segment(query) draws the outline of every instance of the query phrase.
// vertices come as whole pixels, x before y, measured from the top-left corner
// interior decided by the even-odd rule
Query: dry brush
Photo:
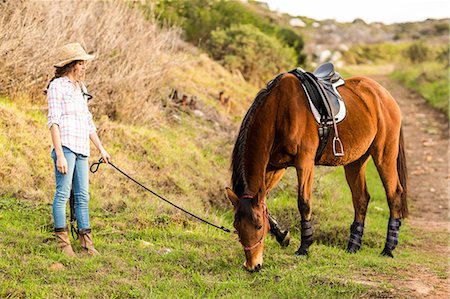
[[[13,98],[21,94],[28,94],[35,103],[45,103],[43,92],[53,75],[53,66],[57,49],[64,44],[77,41],[81,43],[88,52],[92,52],[97,56],[90,65],[87,77],[87,85],[94,97],[90,108],[96,116],[106,115],[113,119],[134,123],[149,123],[160,115],[159,98],[164,85],[165,75],[181,62],[177,50],[180,45],[179,30],[174,28],[161,28],[155,19],[147,19],[136,9],[131,9],[125,2],[113,1],[4,1],[0,3],[0,93]]]

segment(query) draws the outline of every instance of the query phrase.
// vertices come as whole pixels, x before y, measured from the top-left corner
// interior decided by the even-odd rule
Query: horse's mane
[[[247,138],[249,126],[253,117],[258,109],[267,97],[271,90],[278,85],[280,79],[283,74],[279,74],[276,78],[268,82],[266,87],[259,91],[255,99],[246,114],[242,122],[238,136],[233,150],[231,167],[232,171],[232,188],[235,194],[239,197],[241,197],[247,186],[247,183],[245,177],[245,154]]]

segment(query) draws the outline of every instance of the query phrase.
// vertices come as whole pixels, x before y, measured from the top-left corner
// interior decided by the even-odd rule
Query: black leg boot
[[[350,228],[350,237],[348,242],[347,251],[350,253],[356,253],[361,248],[362,244],[362,239],[364,231],[364,224],[354,221]]]
[[[270,231],[274,236],[275,236],[277,241],[282,247],[286,247],[289,245],[290,241],[290,232],[287,230],[283,231],[280,227],[276,220],[269,214],[268,219],[269,217]]]
[[[385,246],[381,254],[381,255],[386,256],[393,258],[392,252],[396,247],[398,244],[399,233],[399,229],[401,225],[401,223],[400,219],[395,219],[391,218],[389,219],[388,228],[386,242]]]
[[[298,255],[307,256],[309,255],[309,247],[313,242],[312,220],[308,221],[301,221],[301,244],[299,248],[295,253]]]

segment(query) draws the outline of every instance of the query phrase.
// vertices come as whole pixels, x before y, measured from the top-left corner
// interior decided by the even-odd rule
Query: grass
[[[272,193],[268,205],[281,224],[292,231],[292,243],[288,249],[280,248],[272,237],[266,237],[263,269],[257,273],[248,273],[243,268],[243,251],[235,234],[228,234],[204,225],[151,196],[106,165],[90,177],[91,193],[90,212],[95,244],[101,255],[93,257],[82,256],[80,246],[73,242],[78,258],[70,259],[58,252],[52,230],[51,204],[54,185],[50,135],[46,126],[46,112],[42,90],[50,77],[49,58],[65,38],[50,43],[46,37],[57,34],[73,41],[83,36],[88,51],[95,50],[98,57],[91,65],[88,83],[94,93],[93,108],[100,137],[113,158],[115,164],[148,187],[172,201],[214,223],[232,228],[233,212],[222,192],[230,177],[229,158],[238,125],[257,89],[181,42],[176,28],[160,28],[120,3],[78,3],[66,15],[64,4],[47,11],[42,5],[20,4],[25,10],[9,4],[1,7],[9,17],[1,20],[9,37],[1,46],[9,63],[1,70],[5,84],[1,92],[12,96],[0,98],[0,298],[182,298],[187,297],[266,298],[334,298],[379,297],[408,297],[396,283],[410,279],[412,269],[426,269],[442,280],[448,277],[446,258],[427,250],[430,243],[448,247],[449,236],[444,232],[429,234],[403,223],[395,260],[379,256],[385,239],[388,214],[384,193],[373,165],[368,166],[368,183],[372,198],[369,206],[362,252],[352,255],[346,254],[345,249],[353,214],[350,194],[341,168],[317,168],[313,204],[315,241],[308,259],[293,254],[300,244],[299,220],[296,195],[296,173],[291,169]],[[198,98],[203,117],[175,108],[166,98],[173,89]],[[216,100],[221,90],[233,100],[230,112]],[[376,47],[368,52],[377,59],[377,48],[397,54],[396,48]],[[389,70],[389,66],[380,68],[371,66],[364,71],[370,74]],[[85,10],[99,18],[83,18]],[[98,153],[93,149],[91,162],[98,160]]]
[[[130,123],[149,124],[163,119],[159,105],[161,96],[167,83],[166,75],[183,64],[179,29],[160,26],[156,19],[146,19],[138,9],[132,9],[123,1],[95,2],[84,1],[71,3],[69,10],[67,3],[57,2],[52,4],[44,1],[39,3],[31,1],[26,3],[1,3],[0,8],[0,26],[2,30],[2,42],[0,46],[0,58],[3,62],[0,69],[0,92],[10,95],[18,95],[24,93],[36,102],[46,103],[43,92],[54,73],[52,65],[56,63],[57,52],[65,43],[80,42],[87,52],[93,52],[96,57],[90,62],[86,80],[89,91],[95,96],[90,109],[95,116],[104,115]],[[85,12],[90,12],[90,16],[96,16],[89,18]],[[57,39],[49,38],[59,35]]]
[[[358,45],[354,46],[344,54],[344,60],[347,64],[342,72],[344,76],[351,74],[378,75],[389,75],[411,89],[416,91],[427,100],[430,105],[450,116],[449,107],[449,82],[448,55],[444,49],[448,49],[448,45],[444,44],[422,43],[396,43],[396,44],[384,43],[380,44],[366,45]],[[419,62],[412,62],[412,58],[419,56],[419,51],[412,52],[411,49],[415,45],[427,53]]]
[[[435,61],[418,64],[411,64],[407,66],[405,65],[399,67],[393,72],[392,77],[400,81],[408,87],[416,91],[424,97],[430,105],[445,113],[450,118],[449,105],[449,74],[448,67],[443,67],[442,63],[434,62]]]
[[[284,298],[342,298],[375,297],[410,297],[396,283],[410,279],[410,269],[424,268],[440,279],[448,278],[446,258],[426,250],[428,244],[448,245],[449,237],[445,232],[432,234],[410,227],[405,220],[401,228],[400,241],[393,260],[379,256],[384,244],[389,213],[382,186],[372,161],[366,171],[371,195],[362,250],[354,255],[346,254],[345,249],[353,214],[350,192],[345,180],[342,168],[317,167],[316,171],[313,205],[315,243],[311,247],[309,259],[293,254],[300,244],[299,215],[297,208],[295,171],[291,168],[269,197],[268,207],[283,227],[289,228],[292,233],[291,245],[286,249],[280,248],[273,237],[266,237],[263,269],[257,273],[248,273],[243,268],[244,253],[235,234],[228,234],[202,224],[149,195],[106,165],[102,165],[98,173],[91,175],[91,219],[96,247],[102,255],[94,257],[81,256],[79,245],[74,241],[74,248],[80,257],[71,260],[58,252],[52,232],[51,201],[54,183],[50,155],[50,138],[46,125],[45,111],[34,105],[27,98],[11,100],[3,96],[0,100],[0,174],[2,183],[0,194],[0,298],[168,298],[201,297],[251,298],[255,297]],[[191,70],[190,75],[198,85],[214,86],[209,96],[207,91],[202,92],[207,117],[199,118],[189,112],[168,108],[168,116],[177,115],[177,121],[159,126],[142,126],[115,122],[103,117],[96,121],[101,139],[112,155],[116,165],[153,190],[207,220],[231,229],[233,220],[231,206],[224,197],[223,190],[229,179],[229,159],[235,135],[233,126],[226,127],[227,121],[216,121],[226,113],[213,99],[214,90],[221,87],[220,76],[215,81]],[[244,98],[249,95],[241,88],[224,85]],[[97,160],[98,153],[94,150],[91,162]],[[233,124],[237,117],[228,116]],[[215,113],[221,114],[218,118],[211,117]],[[240,112],[244,105],[235,107]]]
[[[352,211],[348,188],[340,168],[335,171],[321,168],[317,170],[314,204],[315,234],[318,240],[312,245],[309,259],[292,254],[299,245],[298,216],[295,191],[295,172],[290,170],[274,191],[268,204],[270,209],[281,221],[284,226],[291,226],[293,238],[290,246],[286,249],[280,248],[273,237],[266,237],[265,262],[260,273],[249,273],[242,269],[243,253],[236,236],[213,229],[174,211],[163,203],[151,199],[138,201],[132,201],[125,197],[122,203],[111,204],[108,210],[98,202],[103,200],[97,196],[92,198],[92,217],[96,246],[102,254],[96,257],[80,256],[74,259],[67,258],[58,252],[52,235],[51,204],[22,200],[4,194],[0,201],[0,228],[2,232],[0,246],[0,297],[117,298],[174,298],[195,297],[207,298],[224,297],[231,298],[254,297],[287,298],[350,298],[364,296],[385,296],[396,289],[390,278],[405,272],[417,263],[430,268],[442,278],[446,277],[445,259],[422,252],[412,245],[418,234],[404,223],[395,260],[379,256],[384,241],[388,214],[382,190],[372,163],[368,168],[369,187],[372,195],[368,213],[363,250],[357,254],[349,255],[344,250],[352,217]],[[231,209],[211,209],[207,212],[200,212],[231,229],[232,217]],[[437,242],[445,244],[449,237],[442,233]],[[74,250],[80,253],[80,247],[75,241]]]
[[[50,141],[44,112],[24,102],[0,98],[1,143],[2,153],[0,164],[3,184],[0,197],[0,297],[37,298],[149,298],[220,297],[235,298],[250,297],[295,298],[301,297],[326,298],[384,297],[400,290],[393,280],[407,280],[410,268],[424,267],[441,279],[448,277],[445,258],[424,250],[428,243],[448,245],[448,237],[444,232],[430,236],[403,223],[395,260],[379,256],[384,243],[389,214],[382,186],[372,162],[368,165],[368,185],[372,198],[369,206],[362,251],[354,255],[346,254],[345,249],[353,214],[350,192],[344,178],[343,168],[316,168],[313,204],[315,241],[308,259],[293,254],[300,244],[299,217],[297,208],[295,171],[291,168],[271,194],[268,203],[269,208],[283,226],[291,229],[293,239],[289,248],[281,249],[272,237],[266,237],[263,269],[258,273],[247,273],[242,266],[244,255],[236,235],[216,230],[188,217],[143,191],[106,165],[102,165],[98,173],[91,175],[91,218],[95,243],[102,256],[68,259],[58,252],[52,232],[51,205],[53,178],[49,149]],[[209,221],[231,229],[233,220],[231,206],[223,196],[223,187],[227,185],[229,160],[234,135],[209,121],[178,110],[179,121],[166,126],[156,128],[122,124],[103,118],[98,120],[99,134],[113,156],[115,164],[158,193]],[[75,241],[74,250],[80,254],[80,246]],[[400,292],[397,297],[409,297]],[[91,162],[97,158],[94,151]]]
[[[43,220],[41,215],[50,215],[50,206],[36,206],[13,199],[3,198],[2,205],[7,204],[10,208],[2,206],[1,229],[6,233],[2,239],[2,281],[0,289],[1,296],[19,295],[17,297],[134,297],[214,297],[218,296],[237,297],[259,296],[293,297],[300,294],[305,296],[316,295],[322,297],[345,295],[352,296],[366,291],[365,287],[346,280],[341,272],[350,264],[356,270],[353,260],[341,250],[322,246],[313,247],[312,257],[308,259],[301,259],[279,248],[273,240],[268,240],[267,259],[264,269],[256,275],[245,272],[241,266],[242,259],[235,256],[242,251],[237,241],[226,234],[189,222],[188,227],[171,222],[159,221],[162,217],[156,217],[146,228],[128,227],[126,231],[96,235],[97,246],[102,253],[100,257],[84,257],[71,260],[59,255],[51,238],[51,233],[48,228],[49,218]],[[55,271],[51,268],[56,263],[61,263],[64,268]],[[107,225],[101,231],[114,231],[111,226]]]

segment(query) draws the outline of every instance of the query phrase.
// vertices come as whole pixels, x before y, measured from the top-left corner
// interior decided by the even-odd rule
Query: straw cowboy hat
[[[91,55],[86,53],[86,52],[83,48],[79,43],[70,43],[60,48],[59,53],[58,51],[57,60],[60,61],[53,66],[56,67],[62,67],[67,64],[76,60],[90,60],[96,57],[94,56],[96,55]]]

